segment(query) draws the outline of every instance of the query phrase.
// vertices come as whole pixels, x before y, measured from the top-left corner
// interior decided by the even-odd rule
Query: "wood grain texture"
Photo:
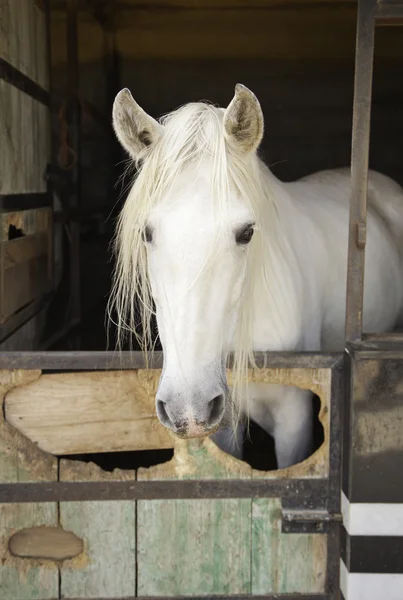
[[[4,242],[9,240],[9,233],[10,227],[21,230],[24,236],[37,235],[44,233],[48,233],[52,225],[52,209],[45,207],[43,208],[14,211],[0,212],[0,241]]]
[[[173,447],[173,439],[169,431],[159,423],[155,414],[154,391],[159,372],[133,371],[121,372],[112,372],[48,374],[43,376],[23,388],[17,388],[8,393],[5,402],[5,412],[7,421],[36,444],[40,448],[53,454],[73,454],[169,448]],[[152,383],[151,388],[149,382],[151,377]]]
[[[250,500],[158,501],[139,501],[137,510],[138,560],[138,591],[144,595],[205,594],[287,593],[323,592],[325,583],[327,536],[322,534],[308,535],[281,534],[281,499]],[[200,440],[176,441],[174,458],[167,463],[138,471],[138,479],[160,480],[169,479],[313,477],[327,476],[328,470],[330,385],[330,371],[326,369],[264,369],[249,371],[249,381],[259,384],[271,383],[297,386],[314,391],[322,398],[320,417],[324,428],[325,442],[315,454],[302,463],[280,471],[264,472],[251,469],[248,465],[221,452],[210,439]],[[227,377],[231,385],[231,372]],[[174,553],[171,540],[175,540]]]
[[[0,144],[2,155],[0,167],[0,193],[5,194],[35,192],[46,192],[45,169],[50,157],[50,128],[49,113],[48,108],[5,81],[0,79],[0,96],[1,100],[0,123]]]
[[[327,560],[326,552],[327,536],[322,534],[285,534],[281,532],[281,501],[277,499],[253,499],[252,504],[252,546],[251,552],[252,594],[282,593],[323,593],[325,589],[326,568]]]
[[[25,559],[24,561],[11,555],[8,546],[10,537],[19,529],[42,526],[52,527],[57,525],[57,503],[40,503],[38,504],[4,504],[0,506],[0,584],[2,600],[56,600],[58,596],[58,567],[54,563],[50,564],[45,561],[36,559]],[[8,425],[4,420],[2,411],[0,411],[0,482],[5,483],[44,481],[57,481],[57,462],[55,458],[45,454]],[[16,386],[23,385],[36,380],[41,374],[37,371],[0,371],[0,397],[2,402],[6,392]]]
[[[137,537],[138,593],[145,596],[149,595],[226,594],[245,594],[250,592],[251,500],[218,500],[138,501],[137,512]],[[250,477],[250,467],[220,452],[211,440],[182,442],[178,440],[174,460],[147,470],[138,470],[138,480],[162,479],[245,478]]]
[[[4,322],[20,309],[49,292],[52,288],[52,267],[53,263],[52,250],[52,211],[48,208],[0,213],[0,322]],[[9,233],[12,228],[20,230],[22,236],[14,239],[9,239]]]
[[[135,501],[107,501],[103,502],[60,502],[60,524],[65,529],[71,531],[84,540],[84,552],[76,558],[64,562],[61,568],[61,593],[63,598],[118,598],[135,595],[136,591]],[[111,473],[104,472],[95,465],[63,460],[60,463],[60,481],[88,481],[135,480],[135,472],[116,470]]]
[[[47,90],[49,82],[48,77],[46,29],[45,12],[39,8],[36,0],[0,0],[0,57],[5,59],[16,68]]]

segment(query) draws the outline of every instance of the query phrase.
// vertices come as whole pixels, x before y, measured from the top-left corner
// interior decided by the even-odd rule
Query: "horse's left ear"
[[[263,114],[259,102],[254,94],[247,88],[241,84],[237,84],[235,88],[235,95],[224,114],[224,127],[225,135],[229,143],[244,153],[248,153],[257,150],[263,136],[264,126]]]
[[[137,104],[129,90],[125,88],[118,93],[115,99],[113,107],[113,126],[117,137],[123,147],[131,156],[135,161],[140,153],[145,147],[155,143],[161,134],[163,126],[150,116]]]

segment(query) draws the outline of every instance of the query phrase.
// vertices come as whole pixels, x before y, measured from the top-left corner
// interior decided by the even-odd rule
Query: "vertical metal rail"
[[[355,342],[362,339],[362,323],[365,255],[367,211],[367,186],[369,155],[373,67],[376,0],[358,0],[358,6],[355,69],[353,116],[351,167],[351,186],[347,282],[346,313],[345,332],[346,342]]]
[[[80,107],[78,99],[79,81],[78,36],[77,14],[78,8],[77,0],[67,0],[67,53],[68,83],[70,102],[69,118],[71,127],[71,144],[75,154],[75,162],[72,171],[72,187],[70,197],[70,208],[74,212],[78,212],[80,201],[81,129],[81,122]],[[73,320],[79,321],[81,317],[80,286],[80,222],[73,219],[70,223],[70,280],[71,316]]]

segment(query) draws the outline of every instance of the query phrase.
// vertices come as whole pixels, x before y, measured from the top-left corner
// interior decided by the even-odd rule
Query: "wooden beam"
[[[37,381],[10,391],[5,398],[5,413],[7,422],[36,444],[40,449],[55,455],[64,455],[173,448],[173,440],[170,433],[158,421],[155,413],[154,398],[160,370],[150,371],[140,370],[122,373],[117,371],[101,373],[92,372],[53,374],[41,375]]]

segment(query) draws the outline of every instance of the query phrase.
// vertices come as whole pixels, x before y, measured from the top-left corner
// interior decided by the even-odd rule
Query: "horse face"
[[[145,165],[142,170],[144,190],[146,173],[148,183],[158,181],[158,202],[153,203],[142,233],[147,249],[147,270],[156,309],[158,327],[164,353],[164,367],[156,399],[157,413],[162,423],[183,437],[205,436],[218,428],[224,414],[227,397],[225,366],[227,355],[232,346],[247,269],[248,244],[253,234],[254,218],[240,192],[228,189],[227,157],[232,154],[241,162],[254,156],[263,134],[263,116],[257,98],[242,85],[236,85],[234,98],[225,110],[213,109],[198,104],[182,108],[162,124],[150,117],[134,100],[128,90],[122,90],[115,99],[113,111],[113,124],[118,139],[131,157]],[[127,292],[133,291],[133,273],[138,265],[127,258],[125,251],[131,244],[138,208],[149,195],[140,193],[143,188],[136,182],[130,193],[120,238],[122,247],[117,298],[118,309],[131,304]],[[182,168],[169,180],[169,168],[175,160]],[[162,195],[165,183],[155,175],[159,172],[166,172],[170,184]]]
[[[234,194],[230,201],[230,205],[221,217],[214,211],[209,193],[210,187],[207,178],[196,178],[191,172],[183,174],[183,179],[177,191],[153,211],[149,219],[145,234],[148,258],[148,268],[153,298],[155,302],[158,327],[164,355],[164,365],[156,400],[157,413],[161,422],[182,437],[197,437],[211,434],[220,425],[228,396],[225,369],[227,354],[231,350],[247,266],[247,246],[253,235],[253,217]]]

